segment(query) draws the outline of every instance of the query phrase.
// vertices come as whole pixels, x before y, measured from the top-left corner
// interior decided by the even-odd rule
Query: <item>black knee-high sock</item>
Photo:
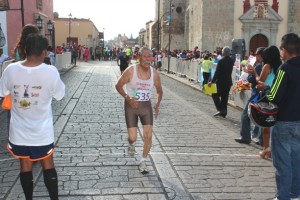
[[[23,189],[26,199],[27,200],[32,200],[33,192],[33,178],[32,171],[28,172],[20,172],[20,179],[21,185]]]
[[[56,168],[51,168],[53,169],[48,169],[43,171],[44,178],[44,182],[48,190],[51,200],[58,200],[58,186],[57,173],[55,169]]]

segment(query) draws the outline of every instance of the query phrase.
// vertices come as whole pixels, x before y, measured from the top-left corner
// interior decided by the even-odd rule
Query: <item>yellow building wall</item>
[[[78,45],[83,45],[89,47],[94,47],[98,45],[99,43],[98,30],[95,26],[94,23],[89,20],[85,19],[72,19],[70,24],[68,18],[57,18],[59,19],[55,19],[55,46],[62,46],[63,42],[66,46],[69,35],[69,24],[70,26],[70,37],[73,38],[78,38]]]

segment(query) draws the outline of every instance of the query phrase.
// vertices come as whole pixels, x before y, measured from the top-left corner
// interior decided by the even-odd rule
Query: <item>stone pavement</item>
[[[153,143],[150,157],[147,162],[150,172],[147,176],[139,173],[137,167],[142,150],[143,141],[140,128],[137,144],[137,155],[133,158],[127,156],[127,134],[123,111],[123,99],[116,91],[114,87],[119,75],[119,71],[115,61],[83,63],[69,71],[62,73],[62,78],[67,87],[66,96],[61,102],[53,101],[53,108],[56,144],[57,148],[54,156],[59,179],[59,191],[60,199],[81,200],[111,200],[132,199],[141,200],[190,199],[201,200],[224,199],[230,200],[239,199],[265,200],[274,197],[275,187],[274,170],[270,161],[259,159],[258,155],[259,149],[256,145],[242,145],[234,142],[233,138],[238,136],[238,124],[240,111],[230,107],[228,119],[215,118],[211,116],[214,110],[211,98],[181,83],[192,84],[181,78],[163,73],[161,77],[164,91],[164,95],[160,110],[159,119],[154,121]],[[19,171],[19,162],[4,150],[7,140],[6,113],[1,112],[0,157],[0,199],[16,200],[24,198],[18,177]],[[43,180],[39,164],[36,164],[34,170],[34,199],[49,199]]]

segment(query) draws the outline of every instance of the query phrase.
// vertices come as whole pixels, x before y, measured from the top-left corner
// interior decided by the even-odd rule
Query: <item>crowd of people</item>
[[[251,139],[262,145],[264,149],[260,154],[261,158],[272,158],[273,164],[276,170],[276,179],[277,191],[275,200],[298,200],[300,196],[300,117],[300,94],[299,92],[300,82],[299,78],[300,74],[300,38],[295,34],[291,33],[283,36],[281,40],[281,44],[279,48],[273,45],[265,48],[258,48],[255,55],[256,61],[254,65],[246,64],[244,70],[249,74],[247,78],[252,83],[251,96],[241,116],[241,137],[234,140],[237,142],[250,145]],[[259,125],[258,121],[270,120],[270,118],[263,118],[265,114],[268,102],[271,102],[278,106],[277,118],[273,127],[268,126],[256,127],[255,126],[252,133],[249,116],[255,124]],[[251,110],[249,115],[248,105],[262,101],[267,103],[264,111],[261,112],[259,116],[252,115]]]

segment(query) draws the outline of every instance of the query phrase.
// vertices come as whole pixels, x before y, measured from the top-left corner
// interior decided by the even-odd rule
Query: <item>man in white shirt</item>
[[[160,71],[161,71],[162,61],[162,56],[160,52],[158,50],[157,56],[156,54],[157,66],[157,70]]]

